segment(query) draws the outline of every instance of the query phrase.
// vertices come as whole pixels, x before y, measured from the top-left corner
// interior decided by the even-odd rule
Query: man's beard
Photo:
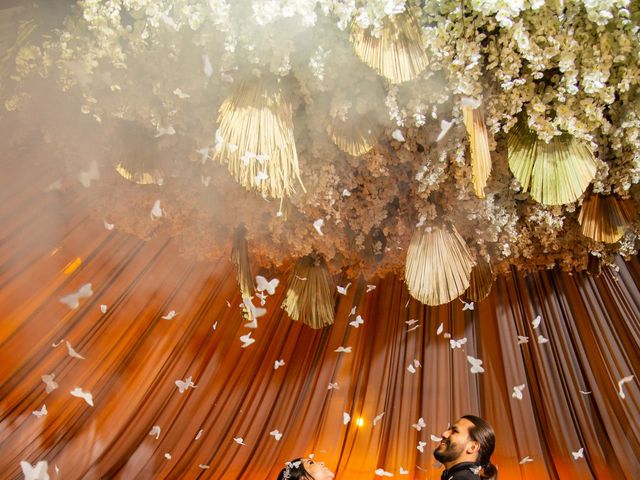
[[[445,446],[444,450],[440,449],[440,445],[434,450],[433,454],[436,460],[443,464],[451,462],[455,460],[460,457],[461,451],[456,450],[456,444],[451,444],[447,442]]]

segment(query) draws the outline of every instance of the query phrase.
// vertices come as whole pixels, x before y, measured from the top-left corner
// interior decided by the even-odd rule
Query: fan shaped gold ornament
[[[235,230],[232,250],[231,254],[231,258],[237,270],[237,279],[242,298],[249,298],[253,296],[255,291],[255,287],[254,278],[251,271],[251,265],[248,248],[248,243],[246,237],[246,229],[244,225],[240,225]]]
[[[493,272],[490,263],[481,258],[473,268],[471,272],[469,287],[466,292],[466,296],[471,300],[475,302],[479,302],[488,296],[491,290],[494,280]]]
[[[359,116],[353,120],[349,119],[344,121],[335,117],[327,127],[327,133],[338,148],[344,152],[352,156],[360,156],[365,154],[375,146],[380,129],[376,123],[366,116]]]
[[[361,60],[390,81],[397,84],[415,79],[429,64],[428,58],[424,49],[420,26],[415,17],[407,12],[384,18],[384,24],[378,37],[373,35],[370,28],[364,29],[353,22],[351,26],[350,37],[356,53]]]
[[[492,164],[488,136],[483,114],[480,108],[480,102],[474,99],[464,96],[461,100],[461,104],[463,115],[463,119],[469,138],[472,173],[475,194],[479,198],[485,198],[485,194],[484,190],[491,172]]]
[[[256,191],[265,196],[280,199],[290,196],[295,193],[294,184],[297,179],[304,190],[300,176],[298,160],[294,137],[292,111],[291,103],[284,96],[279,79],[261,79],[250,82],[242,82],[236,89],[233,94],[224,101],[219,109],[218,124],[214,157],[227,164],[230,172],[236,181],[246,189]]]
[[[591,194],[584,201],[581,208],[578,220],[582,228],[582,233],[587,237],[599,242],[610,243],[615,243],[622,237],[626,229],[632,220],[634,215],[633,208],[630,201],[621,199],[613,195],[607,195]]]
[[[522,119],[508,132],[508,154],[510,170],[519,181],[525,191],[530,191],[531,197],[538,202],[547,205],[560,205],[574,202],[582,195],[596,175],[597,165],[592,152],[586,144],[566,133],[555,137],[549,143],[539,140],[536,134],[529,129]]]
[[[144,127],[134,122],[128,121],[121,121],[117,127],[115,136],[117,163],[114,168],[122,177],[134,183],[142,185],[149,185],[154,184],[163,185],[164,181],[162,172],[158,165],[159,151],[156,138]]]
[[[335,301],[336,289],[332,278],[329,272],[325,261],[321,256],[313,255],[308,255],[298,260],[288,282],[288,289],[282,307],[293,320],[300,321],[312,328],[317,329],[333,324],[335,313]]]
[[[453,225],[430,227],[417,230],[412,237],[407,253],[405,272],[405,280],[410,294],[422,303],[433,306],[447,303],[461,295],[468,288],[472,269],[475,263],[464,240],[459,234]]]

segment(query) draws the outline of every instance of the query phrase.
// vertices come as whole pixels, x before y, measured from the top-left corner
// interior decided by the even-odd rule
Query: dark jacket
[[[480,477],[470,469],[475,469],[479,466],[472,462],[463,462],[458,464],[457,464],[442,473],[441,480],[480,480]]]

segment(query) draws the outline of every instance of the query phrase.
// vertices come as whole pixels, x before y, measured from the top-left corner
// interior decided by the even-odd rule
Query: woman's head
[[[285,468],[283,468],[276,480],[328,480],[334,478],[334,474],[325,466],[323,462],[317,462],[309,458],[299,458],[286,463]]]

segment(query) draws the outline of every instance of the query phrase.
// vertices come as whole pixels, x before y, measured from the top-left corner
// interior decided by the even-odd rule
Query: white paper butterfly
[[[251,338],[251,332],[247,333],[247,334],[240,337],[242,344],[241,348],[246,348],[255,342],[255,338]]]
[[[522,393],[525,387],[525,383],[520,385],[516,386],[513,387],[512,397],[522,401],[523,398],[523,393]]]
[[[412,424],[412,427],[416,429],[417,431],[421,431],[422,429],[426,427],[426,425],[424,419],[421,417],[420,417],[417,422],[418,423]]]
[[[392,477],[393,475],[392,473],[388,472],[381,468],[379,468],[374,471],[375,475],[379,476],[388,477]]]
[[[256,290],[260,292],[266,291],[270,295],[274,295],[276,289],[279,284],[279,279],[275,278],[268,281],[264,276],[256,275],[256,283],[257,285]]]
[[[92,394],[88,392],[83,391],[81,387],[76,387],[70,392],[72,396],[73,396],[84,399],[86,403],[93,407],[94,406],[93,401]]]
[[[183,393],[190,388],[197,388],[197,384],[196,386],[193,381],[191,376],[188,377],[184,379],[186,380],[176,380],[175,383],[179,390],[179,393]]]
[[[452,349],[461,348],[462,348],[463,345],[467,343],[467,338],[465,337],[462,338],[458,340],[452,339],[450,339],[450,345]]]
[[[486,370],[482,367],[483,361],[479,359],[475,358],[471,356],[467,356],[467,360],[471,365],[470,372],[475,374],[476,373],[482,373]]]
[[[92,287],[92,283],[87,283],[80,287],[78,291],[60,298],[60,302],[66,304],[72,309],[77,309],[79,305],[79,300],[83,298],[87,298],[93,295]]]
[[[359,328],[359,324],[360,325],[364,324],[364,321],[360,315],[358,315],[354,321],[349,322],[349,326],[350,325],[355,328]]]
[[[24,475],[24,480],[50,480],[50,477],[48,473],[48,461],[39,461],[34,467],[28,462],[23,460],[20,463],[21,468]]]

